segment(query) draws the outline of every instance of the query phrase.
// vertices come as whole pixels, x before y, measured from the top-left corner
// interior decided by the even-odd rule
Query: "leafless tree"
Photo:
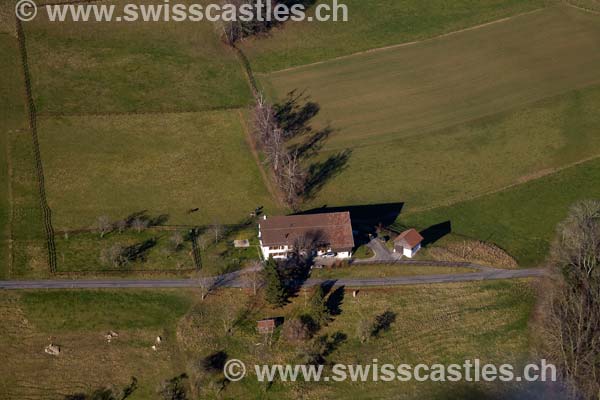
[[[559,368],[573,398],[590,399],[598,399],[600,394],[600,201],[584,201],[573,206],[566,220],[559,225],[557,237],[551,252],[551,267],[555,274],[554,278],[544,286],[541,319],[545,342],[543,350],[546,354]]]
[[[220,311],[221,316],[221,320],[223,324],[224,332],[226,334],[231,334],[236,320],[237,314],[237,309],[229,304],[225,304],[225,307]]]
[[[100,234],[100,237],[103,238],[105,234],[109,233],[112,229],[113,227],[109,217],[104,215],[105,216],[102,216],[98,217],[97,224],[97,228]]]
[[[220,224],[218,220],[215,219],[211,225],[210,228],[211,231],[214,239],[214,244],[218,243],[224,233],[224,229],[222,225]]]
[[[117,244],[115,244],[110,247],[102,250],[100,256],[100,261],[104,264],[112,264],[115,268],[124,265],[127,261],[123,254],[123,247]]]
[[[269,20],[265,18],[261,20],[257,19],[255,12],[250,20],[243,20],[239,18],[232,19],[230,18],[221,18],[216,25],[218,33],[226,43],[232,46],[238,41],[245,37],[261,33],[269,30],[275,23],[273,17]],[[275,5],[275,0],[262,0],[259,2],[256,0],[221,0],[221,9],[225,12],[232,9],[239,10],[242,5],[251,5],[250,10],[255,10],[258,5],[262,4],[263,8],[262,15],[264,15],[267,10],[266,6],[267,2],[271,2],[271,10]]]
[[[177,231],[173,232],[170,238],[170,241],[172,245],[172,249],[176,252],[180,250],[184,242],[184,240],[183,236],[180,231]]]
[[[294,318],[285,322],[282,333],[284,338],[289,342],[294,343],[298,343],[307,341],[311,336],[311,332],[309,327],[299,318]]]
[[[262,284],[262,262],[258,260],[254,260],[250,265],[247,272],[243,273],[241,276],[242,280],[252,289],[254,295],[257,295],[258,289]]]
[[[148,220],[144,218],[136,217],[132,222],[132,227],[139,233],[140,233],[147,228],[149,224]]]
[[[286,153],[284,157],[284,161],[280,179],[282,188],[286,196],[286,199],[289,205],[295,207],[298,203],[301,192],[305,182],[306,174],[302,167],[301,167],[297,152],[292,153]]]
[[[117,221],[115,225],[119,233],[123,233],[127,228],[127,221],[122,219],[118,221]]]

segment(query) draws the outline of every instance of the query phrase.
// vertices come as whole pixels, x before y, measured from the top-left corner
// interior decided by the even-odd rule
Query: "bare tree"
[[[140,233],[148,227],[149,223],[149,221],[145,218],[136,217],[132,222],[132,227],[139,233]]]
[[[219,223],[219,221],[215,219],[211,225],[210,228],[214,238],[214,242],[216,245],[221,238],[224,232],[223,226]]]
[[[284,163],[280,177],[280,183],[285,194],[288,204],[294,207],[298,204],[300,194],[305,182],[306,174],[302,167],[301,167],[297,152],[292,153],[286,153],[284,157]]]
[[[286,138],[293,136],[287,133],[280,125],[277,120],[275,108],[265,100],[262,94],[258,93],[256,96],[256,103],[254,109],[254,124],[255,134],[265,156],[265,162],[271,166],[277,183],[280,189],[285,195],[286,202],[293,208],[297,207],[302,192],[306,184],[307,173],[301,165],[299,151],[297,150],[289,151],[286,145]]]
[[[221,9],[225,12],[232,10],[238,10],[245,5],[252,5],[247,9],[254,12],[253,17],[246,20],[239,18],[220,18],[216,25],[217,31],[225,42],[232,46],[238,41],[245,37],[262,33],[267,31],[276,23],[274,18],[265,18],[259,19],[255,13],[256,8],[261,4],[263,8],[261,14],[266,17],[267,7],[267,2],[271,2],[271,11],[275,6],[275,0],[261,0],[260,2],[256,0],[223,0],[221,3]]]
[[[117,221],[115,225],[119,233],[123,233],[126,230],[127,226],[127,221],[122,219],[118,221]]]
[[[252,289],[254,295],[257,295],[258,289],[262,284],[262,262],[258,260],[254,260],[250,265],[247,272],[243,273],[241,276],[242,280]]]
[[[225,306],[220,312],[221,316],[221,320],[223,324],[224,332],[226,334],[231,334],[236,320],[237,314],[237,309],[226,303]]]
[[[170,243],[171,241],[173,251],[176,252],[180,250],[181,249],[184,242],[184,238],[180,231],[174,231],[170,238]]]
[[[123,265],[128,261],[123,255],[124,250],[123,247],[117,244],[115,244],[110,247],[102,250],[100,256],[100,261],[104,264],[112,264],[115,268]]]
[[[100,234],[100,237],[103,238],[105,234],[110,232],[111,231],[113,227],[109,217],[105,215],[98,217],[97,222],[97,228]]]
[[[557,237],[552,249],[551,258],[551,266],[555,274],[554,279],[544,286],[542,306],[545,312],[541,319],[545,341],[543,350],[547,355],[559,368],[561,374],[568,387],[573,398],[590,399],[597,399],[600,393],[600,201],[584,201],[573,206],[566,220],[559,225]]]
[[[299,318],[293,318],[284,324],[282,333],[284,338],[289,342],[294,343],[304,342],[311,338],[311,330],[309,326],[303,321]]]

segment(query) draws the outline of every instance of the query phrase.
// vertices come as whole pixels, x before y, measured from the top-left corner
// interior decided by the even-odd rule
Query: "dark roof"
[[[403,232],[394,239],[394,242],[400,244],[404,247],[413,248],[423,241],[425,239],[414,229],[410,229]]]
[[[261,219],[259,223],[262,243],[266,246],[272,246],[293,245],[296,240],[304,236],[309,236],[318,237],[318,241],[320,245],[326,245],[337,251],[346,250],[350,250],[354,247],[354,243],[350,216],[350,212],[339,212],[335,213],[314,214],[304,215],[278,216]]]

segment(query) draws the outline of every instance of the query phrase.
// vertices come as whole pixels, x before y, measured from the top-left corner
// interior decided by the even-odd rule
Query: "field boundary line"
[[[175,110],[171,111],[167,110],[163,111],[159,110],[151,111],[127,111],[121,112],[117,111],[97,112],[83,112],[79,113],[59,112],[52,112],[44,111],[37,113],[38,117],[48,118],[57,117],[108,117],[119,116],[150,115],[167,115],[190,114],[197,114],[211,112],[236,110],[244,107],[244,105],[237,105],[214,107],[208,107],[204,109],[194,110]]]
[[[33,99],[30,74],[27,55],[25,34],[20,20],[15,16],[16,24],[16,28],[21,58],[22,69],[25,87],[25,94],[29,117],[29,126],[31,133],[35,163],[35,167],[37,174],[39,200],[42,212],[42,220],[46,237],[47,252],[49,268],[51,273],[56,273],[57,269],[57,261],[54,234],[51,218],[51,211],[46,198],[45,184],[41,154],[38,138],[37,129],[36,109]]]
[[[419,209],[415,209],[402,214],[404,215],[412,215],[436,209],[452,206],[461,203],[479,199],[491,195],[515,188],[525,184],[545,178],[575,167],[595,160],[600,159],[600,154],[592,156],[558,167],[541,170],[520,178],[518,178],[518,181],[500,188],[489,191],[460,200],[439,205]]]
[[[266,186],[272,197],[281,208],[286,208],[282,196],[273,184],[273,183],[269,176],[265,170],[261,161],[253,136],[250,131],[242,114],[241,110],[238,110],[238,115],[244,131],[244,136],[259,170],[262,178]]]
[[[258,75],[264,76],[287,72],[319,65],[363,55],[373,53],[405,47],[411,46],[436,40],[458,34],[470,31],[505,22],[545,10],[551,7],[544,7],[514,15],[491,21],[481,24],[445,33],[420,40],[395,44],[361,51],[324,60],[283,69],[270,72],[259,72]]]
[[[15,214],[14,211],[14,199],[12,183],[13,175],[12,155],[11,150],[12,140],[12,135],[9,131],[6,138],[6,151],[5,151],[7,167],[7,184],[8,198],[9,214],[7,230],[8,228],[8,278],[12,276],[14,253],[13,255],[13,248],[14,234],[13,230]]]
[[[600,11],[592,9],[579,6],[576,5],[567,0],[566,2],[565,0],[565,4],[570,7],[581,11],[597,15],[600,15]]]
[[[246,140],[249,146],[254,159],[258,167],[263,180],[271,196],[279,206],[286,210],[287,207],[284,201],[284,197],[269,175],[265,170],[262,162],[261,161],[257,145],[253,135],[240,109],[238,109],[238,113],[245,135]],[[257,100],[259,92],[258,85],[256,80],[250,63],[248,59],[241,49],[234,45],[233,49],[236,54],[242,69],[252,90],[253,98]]]

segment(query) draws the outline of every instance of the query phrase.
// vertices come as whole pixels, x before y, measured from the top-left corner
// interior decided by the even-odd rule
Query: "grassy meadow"
[[[527,281],[418,286],[362,291],[353,299],[351,291],[335,288],[330,292],[330,306],[336,311],[332,321],[318,331],[316,336],[325,342],[329,352],[325,357],[328,363],[371,363],[374,358],[381,363],[448,363],[462,361],[466,358],[479,358],[494,362],[520,362],[527,359],[529,339],[527,326],[533,303],[533,293]],[[280,316],[287,319],[307,313],[311,293],[301,294],[283,309],[273,309],[258,302],[252,301],[238,292],[221,292],[198,304],[179,324],[179,337],[183,338],[182,349],[188,360],[190,377],[201,382],[198,391],[202,397],[214,398],[210,383],[219,378],[219,374],[207,372],[198,367],[198,360],[220,351],[248,363],[301,363],[307,352],[306,344],[291,344],[276,332],[271,346],[255,332],[255,320],[266,317]],[[443,395],[440,390],[448,392],[461,391],[461,387],[446,384],[442,387],[434,384],[410,382],[404,383],[288,383],[276,382],[268,387],[253,380],[254,374],[250,371],[249,378],[226,385],[222,396],[229,398],[319,399],[348,397],[360,399],[377,398],[438,398]],[[362,320],[371,320],[388,310],[396,316],[388,331],[361,344],[356,330]],[[213,315],[220,315],[224,321],[231,316],[237,321],[228,335],[220,320],[214,320]],[[488,389],[474,385],[464,391],[468,392]],[[466,398],[458,393],[454,398]]]
[[[555,2],[551,0],[458,0],[450,2],[438,0],[424,2],[412,0],[346,0],[339,3],[348,5],[349,15],[349,22],[291,22],[278,29],[274,29],[268,36],[249,40],[242,43],[242,48],[248,55],[255,70],[259,72],[268,72],[325,60],[375,48],[424,39],[536,9]],[[322,3],[333,4],[328,0],[318,0],[317,4]]]
[[[446,221],[451,221],[453,231],[462,234],[493,242],[514,256],[522,266],[533,266],[542,262],[546,256],[551,242],[555,234],[556,225],[566,217],[569,207],[578,200],[600,198],[600,161],[596,159],[503,191],[476,199],[426,211],[400,215],[400,221],[404,224],[425,228]]]
[[[554,7],[484,27],[410,45],[370,52],[315,65],[311,65],[264,76],[265,85],[275,98],[282,98],[285,94],[294,89],[303,91],[322,107],[317,120],[320,125],[331,124],[337,133],[328,141],[326,148],[333,149],[381,144],[417,136],[423,136],[491,115],[524,107],[534,102],[572,90],[600,83],[600,46],[596,39],[600,33],[598,16],[565,7]]]
[[[167,215],[167,224],[180,224],[239,223],[260,204],[270,211],[275,208],[247,144],[238,111],[215,111],[211,112],[162,115],[95,117],[59,117],[45,118],[40,121],[40,144],[46,172],[46,185],[49,202],[54,214],[53,225],[59,230],[93,227],[99,216],[106,215],[115,221],[145,210],[152,215]],[[197,207],[197,212],[188,213]]]
[[[171,23],[158,22],[112,23],[84,23],[78,22],[50,23],[42,9],[35,21],[25,25],[27,44],[33,84],[33,91],[38,111],[42,113],[64,113],[69,114],[114,112],[197,111],[210,109],[240,107],[250,104],[251,93],[235,54],[222,44],[217,37],[213,24],[207,21]],[[121,7],[126,1],[108,2]]]
[[[46,276],[48,271],[45,239],[42,222],[31,134],[29,128],[25,103],[25,90],[23,84],[23,76],[17,41],[14,36],[1,33],[0,38],[0,48],[3,56],[0,62],[0,70],[2,82],[0,86],[0,149],[2,153],[0,167],[0,278]],[[13,241],[10,247],[8,239],[12,236]]]
[[[4,292],[0,297],[0,312],[2,316],[4,333],[0,341],[0,348],[10,362],[5,362],[0,368],[3,378],[0,387],[0,397],[7,399],[63,399],[66,395],[93,390],[103,386],[113,386],[119,389],[129,384],[133,375],[138,379],[138,387],[131,399],[144,399],[155,398],[157,389],[162,381],[181,374],[184,370],[178,351],[175,334],[177,321],[185,314],[194,301],[193,294],[181,290],[173,291],[135,291],[39,291],[12,293]],[[61,355],[55,358],[44,353],[44,347],[51,343],[61,346]],[[120,336],[108,343],[104,336],[110,330],[116,331]],[[155,353],[151,348],[158,334],[164,339]]]
[[[260,76],[274,98],[282,98],[291,89],[302,90],[322,107],[314,126],[331,126],[333,132],[317,159],[323,160],[346,148],[352,151],[348,162],[307,205],[351,205],[405,201],[403,212],[408,214],[448,205],[531,181],[600,154],[600,118],[597,110],[600,105],[600,52],[598,16],[563,6],[553,7],[480,28],[410,45],[352,56],[324,63]],[[461,229],[458,223],[454,226],[459,232],[496,243],[528,265],[540,260],[554,225],[563,217],[569,202],[597,195],[593,182],[597,175],[590,171],[578,181],[577,191],[568,193],[552,185],[543,188],[544,193],[562,192],[544,199],[547,209],[529,201],[528,213],[499,222],[492,207],[487,218],[481,218],[479,213],[464,214],[461,219],[474,229]],[[453,218],[443,213],[452,207],[435,210],[436,219],[415,217],[406,220],[424,227]],[[540,249],[533,244],[539,235],[526,237],[518,232],[520,225],[530,232],[544,232]],[[496,229],[499,224],[507,227],[507,235],[480,234]],[[456,204],[456,209],[469,209],[467,204]],[[504,209],[508,215],[518,203]],[[536,184],[540,189],[549,179]],[[538,226],[537,221],[550,216]]]
[[[384,265],[386,264],[367,265],[353,264],[347,267],[314,269],[311,273],[311,278],[326,279],[332,279],[349,278],[356,279],[381,278],[405,276],[437,275],[442,274],[461,274],[475,272],[473,268],[453,267],[425,266],[416,266],[396,264]]]
[[[23,96],[16,95],[21,88],[16,79],[20,67],[16,40],[7,34],[0,34],[0,53],[12,56],[8,57],[4,56],[0,61],[0,76],[13,76],[12,85],[0,85],[0,119],[3,123],[0,128],[0,170],[0,266],[0,279],[8,276],[10,227],[11,212],[9,164],[10,156],[10,138],[16,130],[26,128],[24,117]]]
[[[238,358],[248,363],[300,362],[303,345],[291,345],[277,332],[270,347],[255,331],[255,320],[269,316],[281,316],[287,319],[307,312],[306,299],[312,293],[301,294],[283,309],[272,309],[260,299],[238,290],[222,290],[210,295],[205,301],[199,301],[199,293],[193,290],[125,290],[49,291],[3,292],[0,297],[0,313],[5,326],[0,346],[7,361],[0,368],[3,378],[0,390],[1,398],[61,399],[68,394],[87,391],[103,386],[124,387],[134,375],[139,381],[131,400],[155,398],[161,381],[187,372],[189,389],[203,398],[298,398],[299,394],[308,399],[351,397],[361,399],[372,398],[372,394],[418,398],[439,396],[441,387],[430,383],[336,383],[286,384],[277,381],[269,388],[257,383],[252,373],[243,381],[230,383],[217,395],[221,371],[204,370],[202,359],[221,350],[230,358]],[[332,321],[320,329],[315,338],[325,336],[330,344],[335,332],[338,339],[326,357],[328,361],[342,363],[370,363],[374,357],[381,363],[460,362],[467,358],[479,358],[488,362],[521,362],[528,359],[528,321],[532,310],[533,292],[528,281],[500,281],[491,283],[476,282],[361,291],[357,299],[342,289],[334,288],[327,299],[335,311]],[[389,329],[363,343],[357,337],[356,329],[360,320],[372,320],[385,311],[394,312],[395,318]],[[470,393],[491,390],[485,386],[464,387],[444,385],[444,390]],[[43,348],[50,343],[61,345],[61,355],[55,358],[43,353]],[[103,336],[111,329],[120,336],[108,343]],[[150,348],[158,334],[164,339],[156,352]]]

